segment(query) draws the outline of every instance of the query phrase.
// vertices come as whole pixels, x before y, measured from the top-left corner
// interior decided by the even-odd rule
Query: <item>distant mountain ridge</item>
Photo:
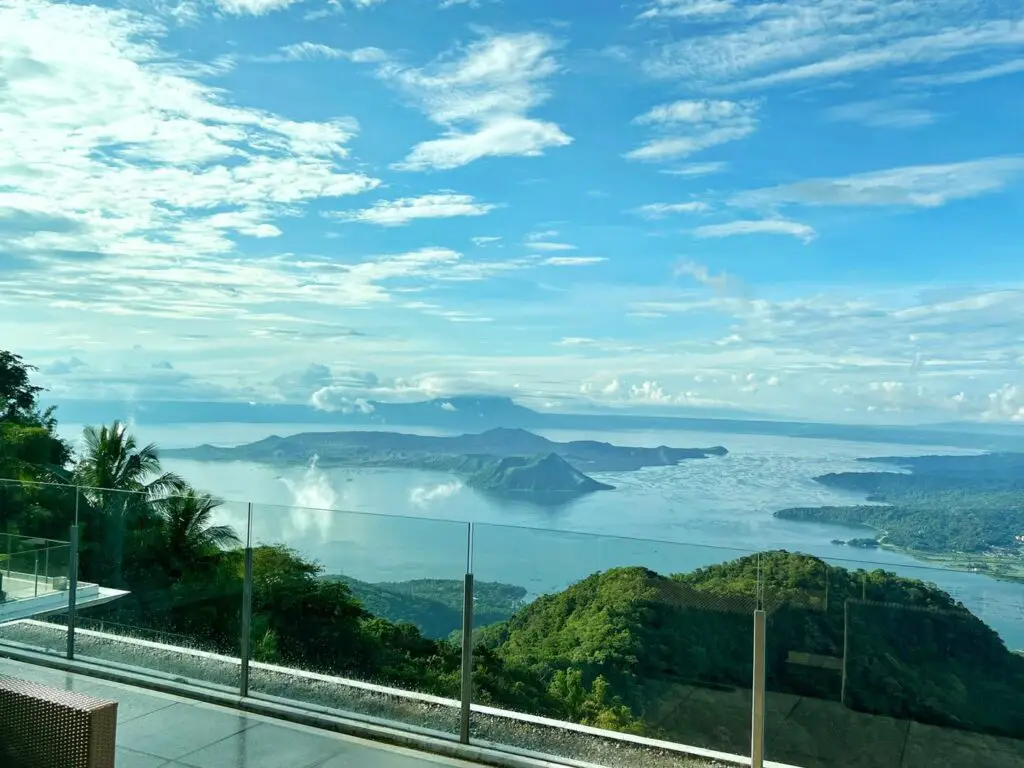
[[[859,425],[776,420],[732,409],[713,410],[701,409],[698,415],[657,415],[620,412],[554,413],[534,411],[504,396],[458,396],[404,403],[369,401],[365,409],[327,412],[302,404],[187,401],[146,401],[129,403],[88,400],[47,400],[43,405],[57,405],[62,422],[92,423],[131,419],[147,424],[236,423],[334,424],[352,426],[428,427],[452,432],[508,428],[613,432],[623,430],[673,430],[766,435],[869,442],[962,447],[996,451],[1020,450],[1024,443],[1024,427],[1003,424],[997,428],[968,422],[912,426]]]
[[[248,461],[283,465],[307,464],[315,455],[321,466],[412,468],[451,472],[465,476],[467,485],[484,492],[528,499],[543,504],[558,503],[589,493],[614,487],[590,478],[583,471],[631,471],[653,466],[670,466],[685,460],[727,455],[728,451],[720,446],[699,449],[660,447],[654,448],[617,446],[599,441],[575,441],[559,443],[521,429],[498,428],[477,434],[443,437],[377,431],[323,432],[304,433],[288,437],[272,436],[256,442],[235,447],[200,446],[195,448],[163,451],[165,457],[210,461]]]
[[[644,467],[673,465],[683,460],[727,455],[725,447],[691,448],[617,446],[607,442],[585,441],[556,442],[522,429],[494,428],[481,433],[452,436],[430,436],[378,431],[312,432],[285,437],[274,436],[236,447],[221,447],[206,445],[188,449],[173,449],[162,451],[163,456],[209,461],[250,461],[285,464],[305,463],[315,454],[322,466],[420,466],[430,469],[445,467],[471,470],[474,461],[513,456],[530,456],[556,454],[580,471],[633,471]]]

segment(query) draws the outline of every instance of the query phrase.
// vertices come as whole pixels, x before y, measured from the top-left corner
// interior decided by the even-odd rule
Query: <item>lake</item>
[[[924,566],[910,556],[885,550],[849,549],[830,544],[831,539],[850,539],[859,533],[846,527],[777,520],[771,513],[783,507],[862,503],[860,495],[825,488],[812,480],[821,473],[871,470],[855,459],[869,456],[971,453],[949,448],[691,432],[625,432],[596,434],[543,431],[552,440],[599,439],[622,445],[690,447],[726,446],[730,455],[627,473],[594,473],[595,478],[616,486],[616,491],[595,493],[559,508],[541,508],[524,503],[499,501],[463,486],[451,475],[410,470],[300,467],[280,468],[250,463],[209,463],[168,459],[163,463],[198,487],[228,500],[217,520],[245,532],[251,500],[253,543],[281,542],[322,563],[327,571],[370,581],[462,577],[468,565],[470,523],[472,527],[472,570],[478,580],[521,584],[533,595],[558,590],[594,572],[615,566],[642,565],[664,573],[686,571],[759,551],[780,549],[811,554],[851,569],[880,567],[939,585],[999,632],[1011,648],[1024,649],[1024,585],[999,581],[983,575]],[[338,427],[277,424],[205,424],[162,427],[132,426],[141,442],[155,442],[162,447],[188,447],[204,443],[229,445],[306,431],[337,431]],[[71,440],[80,435],[80,427],[66,425],[61,432]],[[417,428],[389,427],[393,431],[428,433]]]

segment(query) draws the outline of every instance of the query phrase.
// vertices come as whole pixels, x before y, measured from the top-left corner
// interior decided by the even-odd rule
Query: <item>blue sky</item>
[[[838,421],[1024,420],[1024,10],[1018,1],[910,0],[631,0],[551,3],[528,0],[131,0],[113,3],[0,0],[0,343],[38,364],[53,394],[133,401],[156,398],[307,402],[324,409],[350,409],[363,399],[411,400],[465,393],[508,394],[537,409],[574,410],[591,406],[686,414],[727,409]]]

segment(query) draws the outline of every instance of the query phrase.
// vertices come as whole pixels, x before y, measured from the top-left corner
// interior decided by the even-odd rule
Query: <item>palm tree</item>
[[[192,488],[188,488],[181,494],[165,498],[157,505],[162,523],[162,534],[164,550],[173,563],[171,570],[180,573],[181,569],[189,567],[207,555],[241,545],[238,535],[231,526],[211,524],[214,512],[223,502],[209,494],[199,492]]]
[[[99,569],[118,587],[122,587],[125,530],[128,525],[144,525],[147,519],[153,519],[151,503],[184,490],[185,483],[178,475],[162,471],[156,447],[153,443],[140,448],[136,440],[119,420],[108,427],[86,427],[83,434],[82,456],[75,470],[76,482],[83,487],[83,494],[93,515],[93,522],[103,529],[108,561],[107,567]]]

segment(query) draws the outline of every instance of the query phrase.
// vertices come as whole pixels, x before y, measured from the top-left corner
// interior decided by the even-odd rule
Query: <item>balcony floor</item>
[[[421,753],[318,730],[176,697],[0,658],[0,674],[118,701],[118,720],[116,765],[121,768],[324,768],[474,768],[474,764]]]

